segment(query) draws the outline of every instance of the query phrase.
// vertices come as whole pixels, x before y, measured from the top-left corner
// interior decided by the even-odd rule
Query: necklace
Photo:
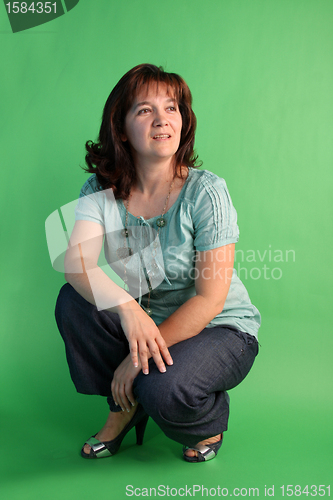
[[[130,199],[130,194],[126,203],[126,207],[125,226],[121,233],[124,237],[124,243],[123,247],[118,248],[117,253],[119,259],[123,261],[124,267],[124,289],[128,291],[127,277],[126,270],[126,265],[133,254],[132,250],[129,243],[129,237],[131,236],[131,232],[128,226],[129,203]],[[166,226],[167,222],[164,216],[167,209],[169,198],[174,185],[174,179],[173,179],[167,196],[165,202],[161,216],[156,220],[156,224],[158,228],[157,235],[154,241],[153,248],[154,248],[152,258],[152,266],[158,268],[158,267],[155,261],[157,244],[156,241],[158,240],[160,229]],[[146,313],[151,316],[153,311],[150,307],[150,302],[152,287],[151,280],[153,272],[144,268],[145,272],[148,289],[148,296],[147,307],[144,308]]]

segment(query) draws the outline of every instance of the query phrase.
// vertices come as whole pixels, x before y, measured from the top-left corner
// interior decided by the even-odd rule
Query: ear
[[[126,134],[122,133],[120,136],[122,142],[127,142],[128,138],[127,138]]]

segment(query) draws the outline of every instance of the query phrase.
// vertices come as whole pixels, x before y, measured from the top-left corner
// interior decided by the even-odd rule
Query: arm
[[[172,345],[192,337],[200,333],[215,316],[222,311],[229,289],[232,277],[234,258],[234,244],[229,244],[218,248],[198,253],[196,265],[198,277],[195,284],[196,288],[196,295],[187,301],[170,316],[158,326],[168,348]]]
[[[74,228],[70,238],[65,257],[65,278],[67,282],[71,284],[76,291],[89,302],[95,305],[100,309],[107,309],[116,311],[116,308],[108,307],[111,304],[117,305],[119,303],[134,300],[127,293],[109,279],[107,275],[97,265],[103,242],[104,233],[104,229],[102,225],[88,221],[80,220],[75,222]]]
[[[139,357],[141,362],[143,372],[148,374],[148,356],[150,352],[155,362],[160,371],[166,371],[162,356],[168,364],[172,364],[172,359],[158,328],[152,320],[129,294],[110,279],[97,264],[103,242],[104,231],[103,226],[94,222],[79,220],[75,224],[69,243],[65,258],[65,277],[75,290],[89,302],[95,305],[100,309],[110,310],[119,314],[123,330],[128,340],[132,361],[135,367],[139,367]]]

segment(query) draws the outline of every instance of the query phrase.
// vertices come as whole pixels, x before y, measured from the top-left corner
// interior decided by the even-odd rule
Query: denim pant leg
[[[79,393],[107,396],[111,411],[121,411],[120,407],[116,406],[111,395],[111,383],[114,372],[121,362],[129,353],[128,343],[121,326],[119,316],[114,313],[106,311],[98,311],[96,307],[88,302],[68,284],[64,284],[59,294],[55,312],[58,327],[65,343],[66,355],[72,380]]]
[[[140,373],[134,382],[134,393],[146,411],[154,420],[168,437],[187,446],[194,446],[200,441],[208,438],[227,430],[229,411],[229,397],[226,391],[238,385],[245,377],[249,371],[258,352],[258,345],[256,339],[252,336],[227,327],[206,328],[196,336],[176,344],[169,349],[174,362],[173,366],[168,366],[166,373],[160,373],[157,369],[155,364],[150,360],[150,372],[148,376]]]
[[[169,348],[175,364],[167,368],[167,372],[163,374],[158,371],[154,362],[150,359],[150,372],[148,376],[140,373],[134,382],[134,393],[146,411],[156,422],[168,437],[187,446],[193,446],[198,442],[226,430],[229,413],[229,398],[226,391],[241,382],[251,368],[258,349],[256,339],[245,333],[241,333],[227,327],[205,328],[198,336],[194,336]],[[81,393],[107,396],[111,411],[120,411],[120,407],[115,406],[111,394],[111,383],[114,372],[121,362],[128,354],[128,343],[123,331],[117,314],[98,310],[78,294],[70,285],[66,284],[61,288],[56,307],[56,318],[59,330],[65,342],[66,354],[71,376],[77,391]]]

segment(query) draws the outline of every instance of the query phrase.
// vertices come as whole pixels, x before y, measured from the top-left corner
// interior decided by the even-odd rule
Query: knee
[[[69,283],[65,283],[61,288],[56,302],[55,310],[55,314],[57,319],[64,316],[69,315],[74,303],[77,299],[77,296],[80,297],[73,287]]]
[[[134,390],[137,397],[147,413],[158,423],[165,422],[195,422],[198,416],[207,403],[208,394],[199,394],[186,378],[181,377],[173,367],[168,367],[166,373],[159,373],[157,369],[151,370],[148,376],[141,373],[135,381]]]
[[[82,307],[81,301],[85,301],[75,290],[69,283],[62,286],[57,299],[55,309],[55,316],[58,327],[61,333],[65,330],[67,330],[69,325],[76,321],[76,318],[81,315],[86,308]]]

